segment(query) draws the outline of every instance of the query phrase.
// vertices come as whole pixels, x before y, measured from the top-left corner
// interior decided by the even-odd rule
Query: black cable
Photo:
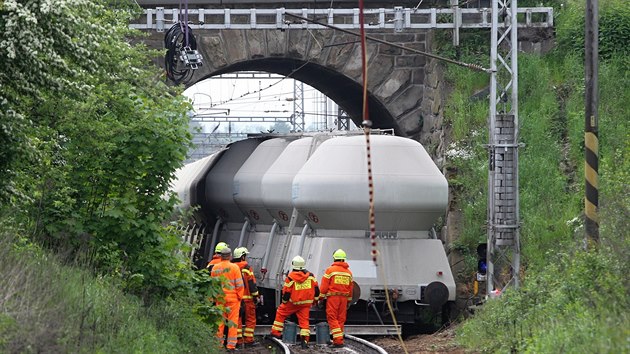
[[[187,83],[193,76],[194,69],[184,64],[181,57],[182,53],[185,50],[187,42],[189,50],[197,50],[197,45],[196,40],[192,33],[192,29],[187,25],[177,22],[166,32],[164,40],[164,46],[167,50],[165,57],[165,69],[168,78],[176,84]]]

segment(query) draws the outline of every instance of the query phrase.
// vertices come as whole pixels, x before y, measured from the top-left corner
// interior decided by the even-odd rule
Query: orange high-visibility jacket
[[[216,254],[215,254],[209,262],[206,268],[210,270],[208,271],[211,271],[212,267],[213,266],[217,264],[221,261],[221,256]]]
[[[253,272],[253,268],[248,265],[247,261],[232,261],[237,265],[238,265],[241,271],[244,283],[244,293],[243,300],[247,301],[249,300],[253,300],[253,296],[254,297],[259,295],[255,277]]]
[[[338,296],[346,296],[350,301],[352,299],[353,285],[353,278],[352,273],[349,269],[348,263],[336,261],[328,268],[327,268],[321,282],[321,292],[323,297],[339,295]]]
[[[228,280],[223,288],[227,301],[234,299],[240,302],[244,294],[244,286],[240,268],[236,264],[232,263],[228,260],[220,260],[222,261],[213,266],[211,273],[212,278],[213,277],[225,276]]]
[[[305,270],[298,271],[292,271],[286,279],[282,291],[282,299],[283,303],[289,301],[295,305],[299,305],[312,304],[314,301],[319,299],[320,292],[317,281],[313,274]]]

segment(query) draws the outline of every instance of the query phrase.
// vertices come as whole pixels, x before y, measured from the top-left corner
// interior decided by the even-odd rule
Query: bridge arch
[[[195,72],[188,86],[217,75],[239,71],[264,71],[292,77],[313,87],[332,99],[359,125],[362,120],[362,86],[360,44],[356,36],[331,30],[310,30],[297,28],[286,30],[247,29],[195,30],[194,34],[197,39],[197,48],[204,57],[204,65]],[[439,94],[437,84],[424,84],[432,72],[427,68],[436,66],[424,56],[379,43],[368,42],[368,96],[369,114],[375,128],[393,128],[397,135],[419,138],[427,116],[438,114],[434,101]],[[368,31],[371,36],[419,50],[426,50],[430,32],[416,30],[399,33],[386,29]],[[154,39],[158,40],[158,33]]]
[[[356,125],[360,126],[362,115],[362,103],[363,89],[360,84],[338,72],[318,64],[290,58],[275,58],[268,58],[242,61],[223,68],[211,74],[213,76],[238,71],[263,71],[287,76],[302,81],[326,95],[338,104],[353,120]],[[368,93],[369,116],[373,123],[373,128],[393,128],[398,135],[403,134],[394,118],[384,105],[373,94]]]

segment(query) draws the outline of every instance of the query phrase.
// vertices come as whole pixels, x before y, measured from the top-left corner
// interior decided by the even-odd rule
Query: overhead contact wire
[[[405,50],[414,53],[422,55],[442,61],[474,70],[488,73],[488,74],[492,73],[491,69],[485,68],[480,65],[453,60],[427,52],[422,51],[396,44],[387,42],[387,41],[377,38],[365,35],[365,39],[373,41],[393,47]],[[290,16],[298,19],[336,30],[356,36],[361,36],[361,34],[332,25],[307,18],[287,12],[285,12],[285,16]],[[363,28],[363,22],[359,25]],[[360,15],[362,10],[360,8]]]

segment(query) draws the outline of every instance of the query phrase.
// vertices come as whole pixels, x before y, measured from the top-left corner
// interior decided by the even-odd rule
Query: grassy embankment
[[[526,145],[520,151],[520,191],[522,270],[523,286],[517,291],[511,290],[485,305],[483,310],[464,323],[458,337],[460,344],[472,349],[491,352],[570,353],[616,353],[629,351],[630,325],[629,272],[630,227],[626,224],[630,217],[630,112],[630,83],[627,41],[630,37],[630,11],[619,0],[602,1],[600,25],[601,44],[599,124],[600,226],[601,241],[598,248],[584,251],[583,207],[584,189],[584,103],[583,8],[575,1],[567,3],[556,19],[558,48],[543,56],[519,55],[519,75],[520,141]],[[465,252],[469,269],[476,269],[475,246],[485,240],[487,153],[481,145],[487,142],[487,103],[483,100],[475,102],[468,98],[488,83],[483,75],[448,67],[448,77],[455,87],[447,114],[453,129],[454,143],[451,147],[450,162],[458,173],[451,183],[456,189],[464,218],[463,233],[455,246]]]
[[[69,353],[164,353],[211,352],[213,332],[194,316],[188,304],[165,300],[146,307],[138,297],[123,293],[116,277],[95,277],[84,264],[80,266],[63,265],[57,257],[32,244],[23,238],[19,239],[4,231],[0,238],[0,309],[0,348],[2,352],[19,353],[44,353],[48,352]]]

